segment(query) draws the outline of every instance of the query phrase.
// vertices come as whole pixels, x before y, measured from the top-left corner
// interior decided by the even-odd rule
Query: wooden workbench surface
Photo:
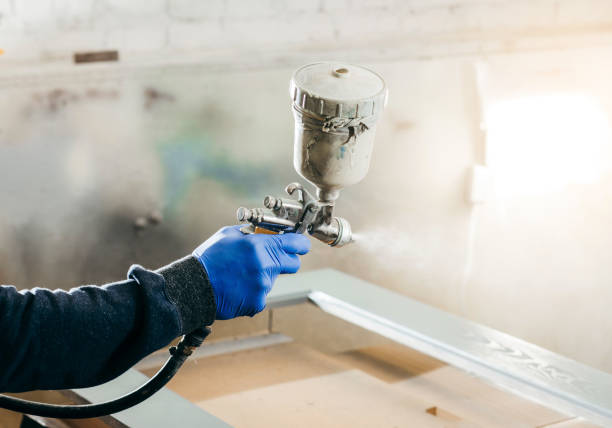
[[[234,427],[441,427],[545,427],[562,428],[595,426],[502,391],[464,372],[403,346],[388,344],[338,353],[324,353],[298,343],[292,342],[272,346],[197,359],[188,363],[168,387]]]

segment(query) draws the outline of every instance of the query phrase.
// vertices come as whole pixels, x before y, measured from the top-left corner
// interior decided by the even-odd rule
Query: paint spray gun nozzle
[[[293,199],[268,196],[264,198],[264,208],[257,208],[251,209],[240,207],[237,211],[237,221],[248,223],[241,230],[245,233],[258,233],[266,231],[274,233],[301,233],[308,232],[314,237],[331,246],[342,246],[352,241],[350,224],[346,220],[338,217],[332,217],[333,202],[323,202],[316,199],[298,183],[293,183],[286,187],[286,191]]]

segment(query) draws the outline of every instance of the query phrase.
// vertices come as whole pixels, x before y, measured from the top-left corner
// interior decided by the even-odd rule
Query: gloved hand
[[[202,264],[207,273],[215,295],[217,311],[216,319],[229,319],[244,315],[253,316],[265,308],[266,297],[271,289],[278,274],[295,273],[300,269],[299,255],[306,254],[310,249],[310,241],[305,235],[292,233],[280,235],[256,234],[246,235],[239,231],[241,225],[223,228],[197,248],[193,254]]]

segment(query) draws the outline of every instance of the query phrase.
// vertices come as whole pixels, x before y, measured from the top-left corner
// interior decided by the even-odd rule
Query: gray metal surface
[[[119,413],[112,415],[111,421],[104,419],[114,426],[125,426],[133,428],[157,428],[178,426],[186,428],[231,428],[231,426],[166,388],[164,388],[143,403]],[[131,369],[119,377],[103,385],[91,388],[73,390],[72,393],[82,400],[94,403],[116,398],[132,390],[146,382],[148,378],[138,371]]]
[[[594,422],[612,427],[612,376],[509,335],[461,318],[337,271],[329,269],[281,277],[269,296],[269,307],[283,306],[288,302],[296,303],[310,301],[326,312],[470,372],[513,392],[569,415],[584,417]]]

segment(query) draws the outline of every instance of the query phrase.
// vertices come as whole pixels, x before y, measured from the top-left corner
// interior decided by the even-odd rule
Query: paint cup
[[[319,201],[334,201],[342,188],[358,183],[366,176],[369,168],[377,122],[386,104],[388,92],[384,81],[378,74],[364,67],[349,64],[329,63],[315,63],[301,67],[294,73],[290,83],[290,95],[293,101],[293,109],[295,121],[294,146],[294,167],[301,176],[316,187]]]

